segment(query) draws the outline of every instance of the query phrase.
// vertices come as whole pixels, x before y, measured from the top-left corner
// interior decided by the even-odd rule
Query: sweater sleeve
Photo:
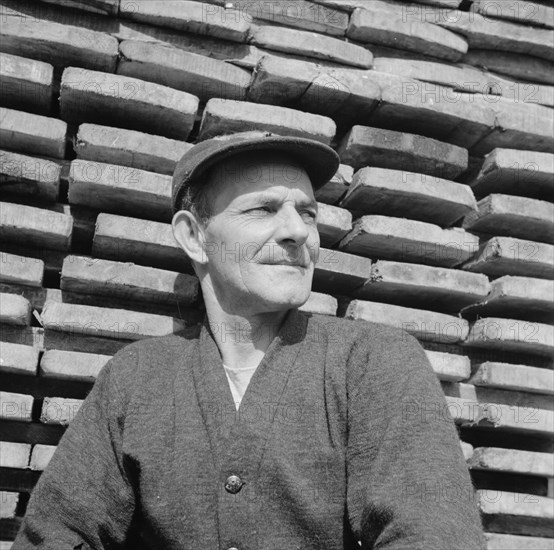
[[[50,462],[33,490],[22,524],[11,550],[41,549],[45,550],[76,549],[87,550],[114,549],[123,547],[134,510],[134,493],[127,471],[128,467],[122,457],[122,444],[125,406],[118,389],[114,374],[120,368],[129,367],[136,358],[132,347],[127,346],[110,359],[100,372],[94,385],[62,437]]]
[[[445,548],[452,550],[481,550],[486,547],[472,484],[456,431],[438,380],[420,343],[405,331],[384,331],[362,352],[358,352],[348,391],[347,504],[350,524],[363,549],[395,550]]]

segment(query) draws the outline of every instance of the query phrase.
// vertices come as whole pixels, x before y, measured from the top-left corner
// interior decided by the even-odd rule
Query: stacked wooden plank
[[[310,297],[301,309],[312,313],[371,321],[402,328],[419,339],[445,392],[444,415],[456,421],[484,520],[489,549],[552,548],[552,469],[554,313],[554,80],[553,8],[547,0],[533,0],[515,8],[492,0],[306,0],[266,2],[199,0],[125,2],[117,0],[0,0],[0,317],[0,467],[22,483],[20,493],[1,483],[0,550],[13,541],[30,492],[99,373],[116,351],[138,339],[174,333],[201,321],[204,314],[199,281],[171,231],[171,176],[180,157],[202,140],[235,132],[257,130],[314,139],[334,147],[342,159],[338,173],[316,193],[321,244]]]

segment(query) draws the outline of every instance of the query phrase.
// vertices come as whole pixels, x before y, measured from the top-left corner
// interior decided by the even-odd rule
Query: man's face
[[[204,230],[207,262],[205,268],[218,301],[225,311],[249,314],[284,310],[301,306],[309,297],[315,263],[319,253],[319,235],[316,222],[317,206],[308,174],[289,157],[273,153],[259,153],[234,158],[219,165],[212,171],[209,184],[214,186],[212,216]]]

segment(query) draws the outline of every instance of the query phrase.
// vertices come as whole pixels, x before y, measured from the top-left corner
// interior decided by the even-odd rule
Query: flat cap
[[[182,196],[186,188],[197,183],[203,174],[218,163],[235,155],[246,152],[274,151],[288,153],[305,169],[309,176],[314,189],[318,189],[330,180],[336,173],[339,167],[340,159],[337,153],[328,145],[312,139],[274,134],[270,132],[251,131],[222,136],[206,140],[189,149],[178,162],[174,171],[172,185],[172,210],[174,214],[178,211]]]

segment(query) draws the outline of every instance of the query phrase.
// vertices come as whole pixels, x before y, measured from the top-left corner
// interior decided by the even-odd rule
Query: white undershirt
[[[223,365],[229,384],[232,393],[236,408],[238,410],[244,394],[252,376],[257,367],[258,366],[243,368],[232,368],[223,364]]]

